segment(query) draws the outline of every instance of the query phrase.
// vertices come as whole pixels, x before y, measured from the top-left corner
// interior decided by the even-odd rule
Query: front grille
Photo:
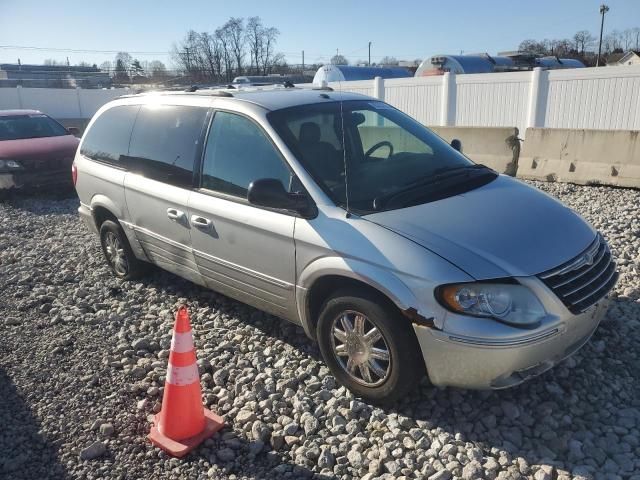
[[[609,246],[599,233],[593,243],[583,252],[575,258],[557,267],[537,275],[560,299],[571,312],[575,314],[581,313],[607,295],[616,283],[618,276],[615,263],[612,258]]]
[[[40,159],[36,160],[32,159],[26,160],[19,160],[25,170],[31,173],[51,171],[63,169],[68,167],[69,169],[73,160],[70,158],[55,158],[51,159]]]

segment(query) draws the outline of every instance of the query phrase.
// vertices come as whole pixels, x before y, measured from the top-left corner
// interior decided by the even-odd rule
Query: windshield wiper
[[[471,171],[484,170],[493,171],[484,164],[474,164],[455,167],[442,167],[435,170],[430,174],[408,183],[396,190],[379,196],[374,199],[373,204],[374,210],[381,210],[385,204],[398,196],[427,185],[435,184],[443,180],[452,178]]]

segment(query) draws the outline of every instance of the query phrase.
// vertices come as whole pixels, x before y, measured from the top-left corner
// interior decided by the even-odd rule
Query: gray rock
[[[347,455],[347,458],[352,467],[358,469],[362,467],[363,459],[362,454],[359,452],[354,450],[350,450]]]
[[[235,452],[230,448],[223,448],[217,451],[216,452],[216,456],[223,462],[230,462],[234,460],[235,458]]]
[[[441,470],[436,473],[430,476],[428,480],[448,480],[452,478],[452,473],[447,470]]]
[[[322,470],[324,468],[333,469],[335,462],[335,458],[328,447],[321,450],[317,463]]]
[[[108,437],[113,435],[114,431],[114,426],[110,423],[104,423],[100,425],[99,430],[100,434]]]
[[[84,449],[80,452],[80,460],[93,460],[98,458],[102,456],[106,453],[107,449],[104,443],[97,441],[92,444]]]
[[[250,422],[254,422],[257,418],[255,412],[251,411],[244,410],[240,410],[236,416],[234,421],[240,425],[242,425]]]

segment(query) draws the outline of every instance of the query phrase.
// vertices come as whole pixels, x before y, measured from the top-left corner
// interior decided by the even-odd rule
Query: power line
[[[78,53],[93,53],[116,54],[122,52],[139,55],[167,55],[172,54],[172,52],[160,51],[138,51],[116,50],[107,50],[85,49],[74,49],[64,48],[44,47],[32,46],[10,45],[0,45],[0,49],[25,50],[50,51]]]
[[[110,54],[117,54],[121,52],[127,53],[133,55],[172,55],[176,52],[168,51],[135,51],[123,49],[117,50],[83,49],[47,47],[36,46],[14,45],[0,45],[0,49],[9,50],[25,50],[46,51],[68,53],[87,53]],[[421,55],[410,54],[412,55],[399,54],[386,54],[372,55],[372,58],[382,58],[386,56],[404,57],[411,58]],[[332,57],[332,54],[304,51],[308,57]],[[364,50],[368,47],[365,46],[341,55],[347,58],[359,58],[359,56],[351,54]],[[282,53],[290,57],[302,57],[300,51],[296,52],[282,51]]]

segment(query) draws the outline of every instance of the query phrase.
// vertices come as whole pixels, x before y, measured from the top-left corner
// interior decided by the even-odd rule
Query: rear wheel
[[[136,258],[132,250],[124,232],[119,224],[110,220],[105,220],[100,227],[100,237],[102,249],[106,260],[115,275],[120,278],[127,280],[138,278],[146,272],[146,265],[141,261]]]
[[[372,403],[391,403],[405,395],[408,391],[416,386],[424,374],[424,366],[418,343],[409,321],[375,295],[365,290],[350,289],[339,292],[324,303],[318,320],[317,333],[320,349],[325,361],[337,379],[355,394]]]

